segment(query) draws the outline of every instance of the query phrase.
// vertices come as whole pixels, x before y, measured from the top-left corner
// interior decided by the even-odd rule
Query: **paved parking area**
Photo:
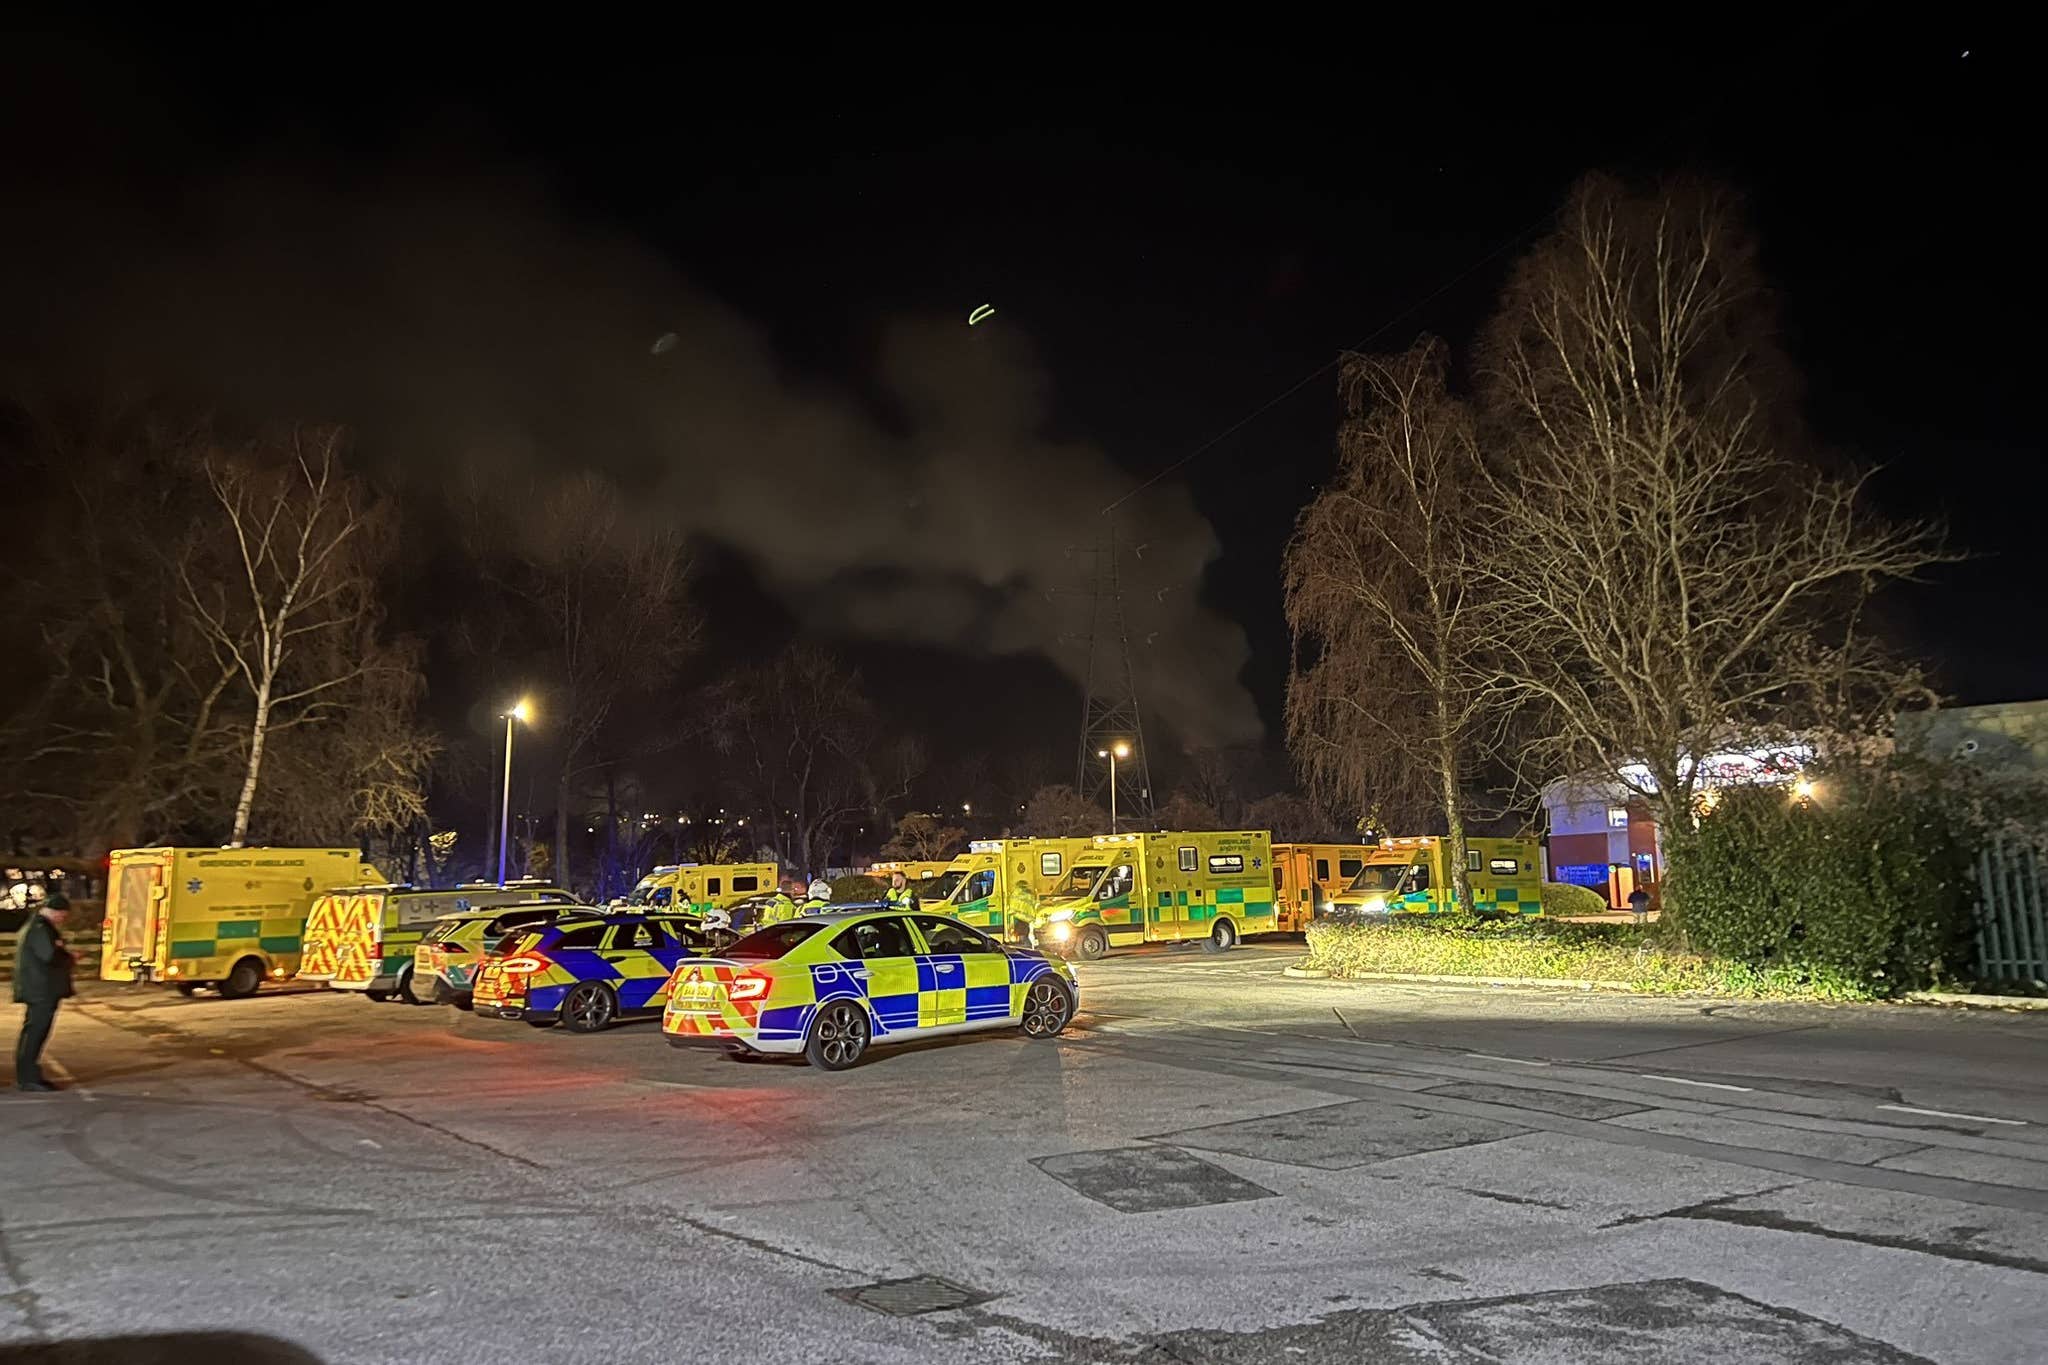
[[[649,1023],[589,1037],[325,993],[281,993],[238,1003],[96,987],[62,1016],[53,1052],[77,1084],[59,1096],[0,1096],[0,1343],[167,1330],[261,1332],[335,1361],[554,1359],[816,1361],[2039,1361],[2048,1321],[2048,1018],[1904,1008],[1738,1005],[1559,993],[1303,982],[1279,976],[1298,948],[1267,943],[1226,955],[1154,952],[1083,966],[1083,1015],[1055,1045],[989,1034],[887,1051],[843,1075],[669,1050]]]

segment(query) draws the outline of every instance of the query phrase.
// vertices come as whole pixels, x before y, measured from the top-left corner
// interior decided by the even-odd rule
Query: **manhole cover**
[[[965,1308],[989,1301],[994,1295],[984,1294],[937,1276],[915,1276],[829,1291],[832,1296],[886,1315],[906,1317]]]
[[[1085,1196],[1124,1214],[1199,1207],[1271,1197],[1274,1193],[1219,1166],[1172,1147],[1144,1146],[1071,1153],[1032,1160],[1043,1172]]]

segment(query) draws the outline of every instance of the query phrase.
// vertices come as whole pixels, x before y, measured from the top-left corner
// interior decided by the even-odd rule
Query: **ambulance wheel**
[[[1215,924],[1211,934],[1205,945],[1206,951],[1218,953],[1227,951],[1234,947],[1239,939],[1234,923],[1226,919],[1218,919]]]
[[[431,999],[422,998],[413,992],[414,974],[412,967],[407,967],[402,970],[396,989],[397,998],[410,1005],[424,1005],[432,1003]]]
[[[200,983],[194,982],[179,982],[175,988],[180,995],[189,997],[195,994],[200,988]]]
[[[227,977],[218,984],[218,992],[224,999],[244,998],[255,994],[263,980],[264,970],[260,960],[253,958],[244,958],[235,963]]]
[[[609,1027],[617,1015],[617,1001],[610,987],[602,983],[585,982],[575,987],[564,1000],[560,1013],[560,1022],[569,1032],[594,1033]]]
[[[1043,977],[1028,988],[1020,1023],[1025,1036],[1034,1039],[1045,1039],[1057,1036],[1071,1019],[1074,1007],[1072,992],[1061,981],[1048,977]]]
[[[1100,927],[1088,927],[1076,939],[1076,955],[1085,960],[1098,960],[1106,954],[1109,946],[1106,934]]]
[[[805,1048],[805,1055],[811,1065],[829,1071],[840,1071],[855,1065],[866,1052],[870,1037],[869,1023],[865,1010],[854,1002],[841,1000],[828,1004],[817,1012]]]

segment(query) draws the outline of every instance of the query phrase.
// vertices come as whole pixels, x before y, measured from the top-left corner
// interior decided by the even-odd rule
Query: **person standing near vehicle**
[[[63,942],[61,931],[69,916],[69,903],[61,890],[53,887],[37,912],[18,933],[13,999],[27,1008],[15,1052],[16,1087],[21,1091],[44,1092],[56,1090],[42,1075],[39,1059],[51,1032],[60,1001],[73,995],[73,956]]]
[[[885,895],[885,901],[891,908],[914,912],[919,908],[916,894],[910,887],[905,873],[899,869],[891,873],[890,886]]]
[[[798,913],[797,897],[802,893],[802,884],[799,878],[784,878],[771,900],[760,910],[759,925],[763,927],[795,918]]]
[[[832,895],[832,887],[822,878],[816,878],[809,884],[808,897],[799,907],[799,914],[806,916],[819,913],[829,908]]]

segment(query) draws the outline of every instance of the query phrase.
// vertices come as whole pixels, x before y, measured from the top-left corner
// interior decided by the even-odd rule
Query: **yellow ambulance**
[[[1090,959],[1099,958],[1112,947],[1206,939],[1211,950],[1224,951],[1249,934],[1274,932],[1277,927],[1270,835],[1267,831],[1200,831],[1099,835],[1093,839],[1094,848],[1109,859],[1085,893],[1046,902],[1032,924],[1032,938],[1041,947]]]
[[[299,969],[306,916],[315,899],[330,889],[383,881],[381,874],[356,849],[252,848],[157,848],[117,850],[110,854],[100,976],[105,980],[168,983],[187,993],[208,985],[230,998],[252,995],[265,979],[285,980]]]
[[[1323,911],[1359,914],[1443,913],[1457,910],[1445,841],[1437,836],[1411,836],[1383,840],[1354,879],[1323,906]],[[1535,839],[1474,837],[1466,839],[1466,869],[1473,892],[1475,913],[1486,915],[1541,913],[1542,867],[1540,850]]]
[[[403,885],[351,887],[330,891],[315,900],[307,917],[296,979],[364,993],[371,1001],[399,1000],[416,1004],[433,1003],[432,984],[423,978],[414,992],[415,948],[442,917],[474,910],[530,903],[574,905],[574,895],[538,879],[520,879],[504,884],[474,883],[437,891]]]
[[[1279,932],[1303,932],[1320,907],[1349,886],[1373,855],[1373,847],[1362,844],[1293,844],[1272,845],[1276,916]]]
[[[700,916],[712,909],[731,905],[776,890],[778,870],[774,863],[727,864],[685,864],[658,866],[639,881],[625,899],[626,905]]]
[[[933,901],[920,896],[920,908],[952,916],[961,921],[1020,942],[1025,938],[1041,904],[1051,898],[1078,894],[1094,884],[1112,856],[1087,836],[982,840],[971,843],[968,852],[954,859],[941,883],[948,886],[944,899]]]

